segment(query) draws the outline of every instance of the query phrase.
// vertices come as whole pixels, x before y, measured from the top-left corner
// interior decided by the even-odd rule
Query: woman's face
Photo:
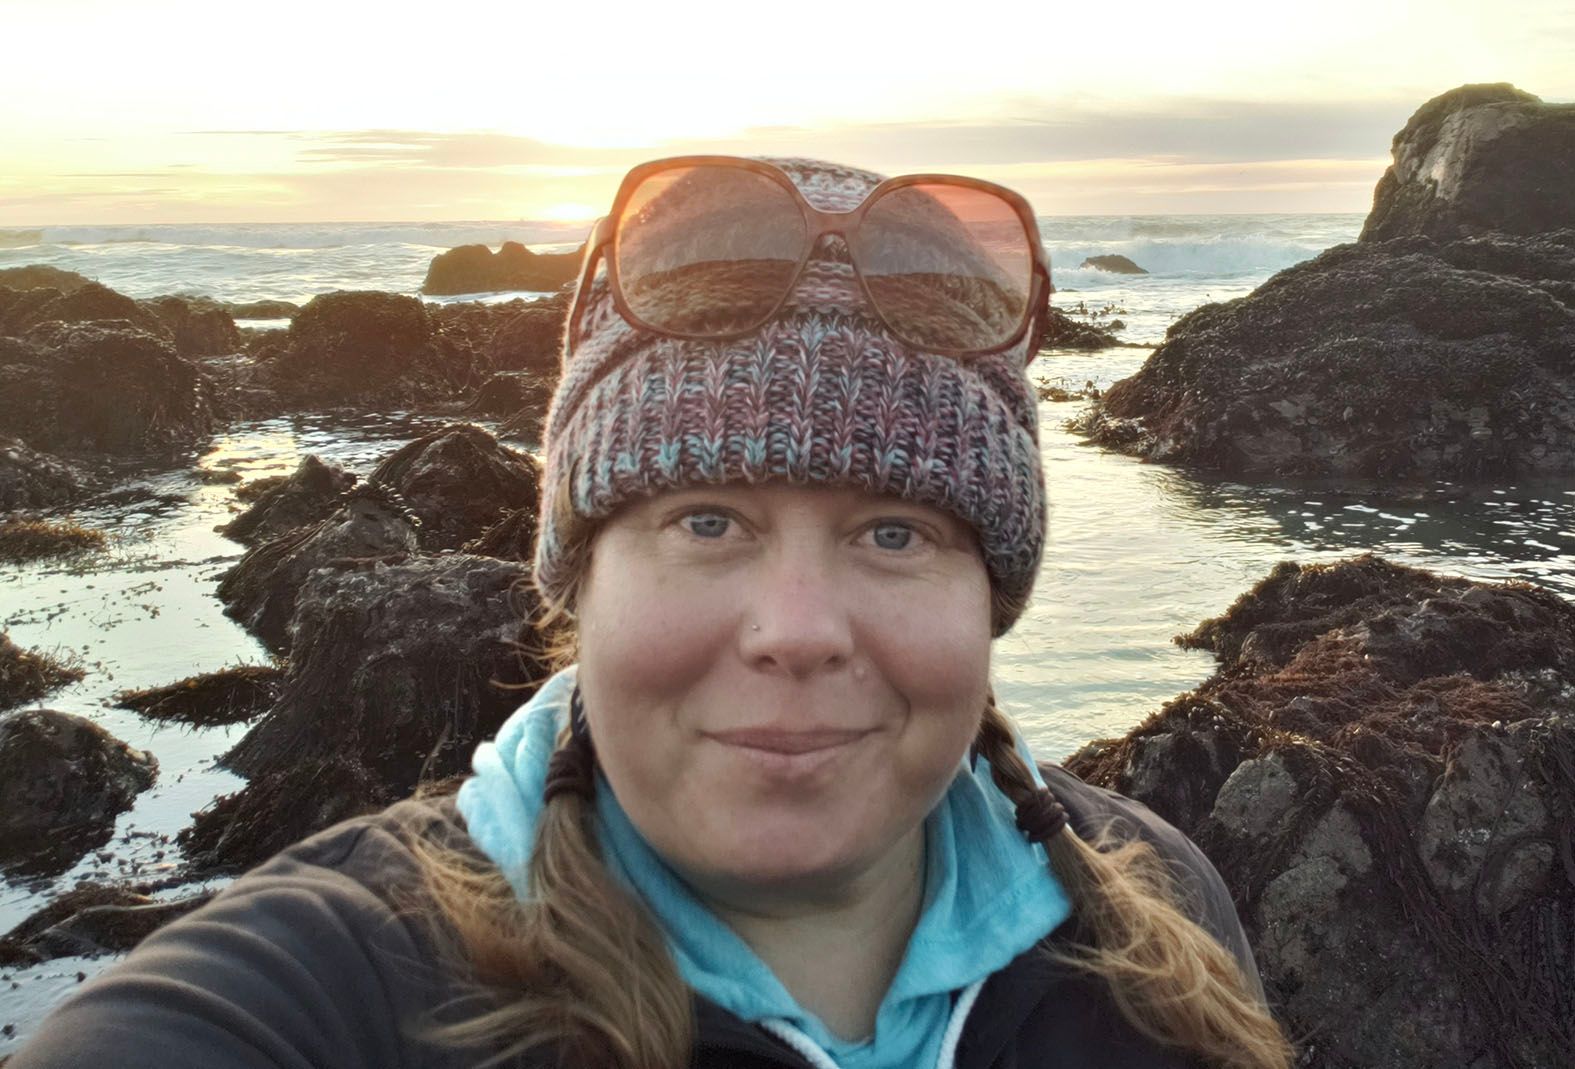
[[[600,764],[622,806],[648,841],[679,871],[716,894],[832,889],[872,869],[906,841],[949,786],[976,731],[988,688],[991,588],[973,533],[966,523],[926,506],[851,490],[734,484],[669,492],[638,502],[608,521],[596,537],[579,603],[581,688]]]

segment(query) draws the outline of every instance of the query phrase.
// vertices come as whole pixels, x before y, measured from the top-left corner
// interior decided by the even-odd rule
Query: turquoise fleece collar
[[[926,823],[926,881],[923,908],[906,954],[878,1010],[874,1036],[862,1042],[841,1041],[799,1005],[749,946],[704,906],[634,828],[604,780],[598,780],[597,810],[603,852],[612,871],[645,902],[661,923],[682,975],[692,989],[746,1021],[793,1028],[815,1042],[841,1069],[879,1069],[935,1065],[951,1015],[953,995],[997,971],[1066,920],[1072,912],[1067,894],[1049,869],[1043,848],[1026,842],[1016,828],[1013,807],[991,782],[986,761],[972,771],[965,765]],[[474,776],[462,786],[456,802],[477,845],[501,870],[521,897],[526,896],[526,872],[549,756],[567,719],[576,670],[572,667],[556,675],[503,725],[493,742],[480,744],[473,758]]]

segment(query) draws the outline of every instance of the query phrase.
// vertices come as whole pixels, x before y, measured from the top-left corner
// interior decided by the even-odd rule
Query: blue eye
[[[685,517],[685,522],[692,533],[701,538],[713,539],[722,537],[728,530],[731,520],[723,515],[707,512],[696,512]]]
[[[887,521],[878,525],[872,530],[876,544],[883,549],[900,550],[908,548],[914,535],[912,528],[900,523]]]

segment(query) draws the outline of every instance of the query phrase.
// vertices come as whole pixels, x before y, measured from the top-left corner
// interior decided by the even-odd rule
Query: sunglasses
[[[883,180],[851,211],[827,212],[810,205],[785,171],[769,163],[736,157],[703,155],[660,159],[636,166],[625,176],[608,215],[597,221],[587,245],[570,320],[569,349],[577,347],[579,315],[599,258],[606,255],[608,283],[617,312],[631,325],[673,338],[723,341],[748,335],[773,318],[787,301],[821,237],[833,233],[844,239],[866,304],[894,337],[910,348],[950,357],[984,355],[1016,345],[1047,306],[1051,272],[1032,210],[1024,198],[1000,185],[962,176],[918,174]]]

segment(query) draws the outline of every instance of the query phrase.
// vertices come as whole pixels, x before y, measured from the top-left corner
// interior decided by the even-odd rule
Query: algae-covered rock
[[[487,245],[467,245],[448,250],[433,258],[421,288],[422,294],[449,295],[509,291],[551,292],[575,280],[583,255],[583,248],[568,253],[536,253],[517,242],[505,241],[495,254]]]
[[[540,467],[533,457],[501,445],[488,431],[470,424],[452,424],[416,439],[383,460],[368,479],[394,489],[420,520],[419,544],[427,552],[456,548],[481,535],[511,511],[535,506],[539,497]]]
[[[56,689],[82,679],[85,673],[73,662],[36,650],[27,650],[17,646],[4,631],[0,631],[0,711],[33,701]]]
[[[94,723],[76,715],[43,709],[26,709],[0,715],[0,863],[21,863],[35,869],[62,869],[111,835],[117,814],[130,807],[135,796],[154,782],[159,764],[151,754],[128,746]]]
[[[354,485],[357,477],[338,466],[326,463],[312,454],[301,458],[292,474],[247,494],[253,501],[249,508],[219,530],[224,536],[247,545],[254,545],[283,535],[299,527],[324,519],[340,506],[342,495]]]
[[[1575,1045],[1575,945],[1563,938],[1575,906],[1575,607],[1550,591],[1521,583],[1491,584],[1435,574],[1365,556],[1325,566],[1281,565],[1226,612],[1177,641],[1216,653],[1220,671],[1196,690],[1177,698],[1124,738],[1091,744],[1067,763],[1089,781],[1131,793],[1191,835],[1220,869],[1237,903],[1270,997],[1292,1036],[1304,1038],[1303,1067],[1557,1065]]]
[[[34,450],[19,439],[0,435],[0,514],[20,510],[43,509],[68,504],[80,497],[92,483],[92,476],[80,466],[49,454]]]

